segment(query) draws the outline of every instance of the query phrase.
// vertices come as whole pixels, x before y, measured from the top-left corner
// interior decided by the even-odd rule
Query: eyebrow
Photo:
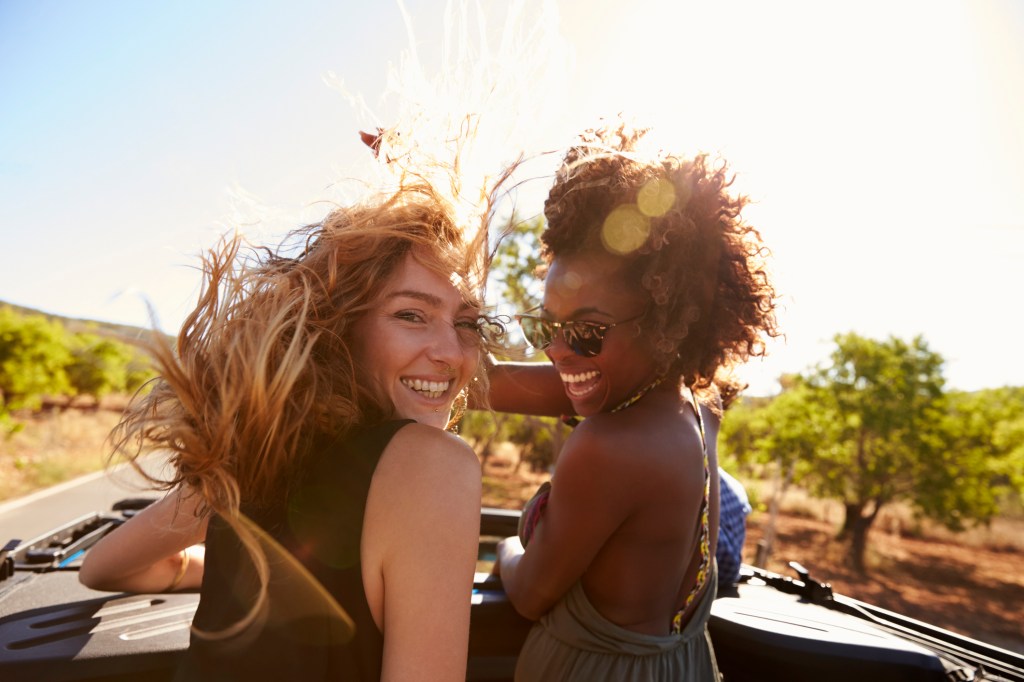
[[[386,297],[388,299],[398,298],[402,297],[416,299],[439,307],[442,303],[440,298],[434,295],[425,292],[414,290],[401,290],[389,293]]]
[[[385,300],[397,298],[410,298],[421,301],[438,308],[443,306],[442,298],[426,292],[415,290],[400,290],[389,293],[385,296]],[[468,309],[474,309],[479,307],[467,301],[463,300],[462,305],[459,309],[461,311]]]
[[[597,307],[592,306],[575,309],[568,318],[564,318],[568,321],[574,320],[581,316],[589,314],[594,314],[603,315],[610,318],[614,317],[612,314]],[[542,306],[540,307],[541,312],[548,317],[553,319],[553,317],[548,309]]]

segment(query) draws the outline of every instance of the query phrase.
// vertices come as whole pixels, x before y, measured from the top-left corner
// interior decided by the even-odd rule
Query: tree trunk
[[[500,433],[502,427],[508,416],[504,414],[496,413],[494,416],[494,428],[486,438],[482,446],[479,447],[478,451],[481,457],[481,468],[483,469],[487,464],[490,457],[493,453],[492,449],[494,441]]]
[[[866,565],[865,560],[868,538],[868,533],[882,505],[876,499],[869,514],[864,514],[865,502],[845,504],[846,514],[843,527],[838,538],[849,540],[849,556],[852,566],[857,572],[862,574],[866,573]]]
[[[864,506],[863,503],[852,503],[846,502],[844,505],[845,512],[842,526],[837,534],[837,539],[843,541],[850,539],[854,532],[854,527],[856,523],[856,519],[860,518]]]
[[[763,568],[772,552],[775,538],[778,513],[782,498],[787,490],[794,476],[795,464],[791,462],[783,472],[784,465],[780,457],[777,462],[773,493],[769,508],[769,520],[762,540],[758,549],[756,565]]]

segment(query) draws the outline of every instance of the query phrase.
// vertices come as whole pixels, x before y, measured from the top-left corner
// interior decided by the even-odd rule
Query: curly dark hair
[[[724,161],[712,164],[704,154],[690,159],[662,153],[650,158],[637,153],[638,143],[649,130],[632,128],[621,122],[612,126],[587,130],[566,154],[545,204],[546,228],[541,237],[545,262],[549,263],[556,257],[607,251],[626,260],[629,273],[651,298],[639,325],[650,334],[665,376],[680,380],[701,395],[716,385],[725,400],[731,399],[742,388],[731,374],[734,368],[751,357],[765,355],[767,338],[780,336],[775,315],[777,296],[764,264],[768,252],[758,231],[740,217],[748,198],[729,191],[733,180]]]

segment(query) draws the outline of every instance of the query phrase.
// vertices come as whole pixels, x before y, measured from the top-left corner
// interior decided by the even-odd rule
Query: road
[[[109,510],[114,502],[129,497],[159,497],[162,493],[148,488],[146,480],[130,467],[123,465],[106,472],[98,472],[7,502],[0,504],[0,548],[12,539],[30,540],[55,528],[90,513]],[[167,459],[158,455],[152,455],[145,460],[143,466],[150,472],[159,472]]]

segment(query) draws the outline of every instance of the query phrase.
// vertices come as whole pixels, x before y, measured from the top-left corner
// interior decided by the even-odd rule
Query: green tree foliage
[[[76,395],[89,396],[97,400],[110,393],[126,393],[129,389],[128,367],[134,356],[130,348],[122,343],[93,334],[81,333],[73,336],[70,343],[71,361],[66,369],[71,385]]]
[[[150,356],[146,353],[133,346],[127,347],[129,357],[126,366],[125,391],[130,394],[134,393],[142,387],[155,376],[155,373]]]
[[[907,501],[922,514],[960,530],[967,521],[985,522],[997,512],[1001,498],[1024,487],[1024,389],[1006,388],[970,393],[944,392],[943,359],[919,337],[909,342],[893,337],[881,342],[850,333],[836,336],[831,360],[802,377],[791,378],[782,394],[760,408],[728,412],[723,427],[723,443],[742,460],[776,464],[783,476],[804,484],[815,495],[842,501],[846,512],[840,536],[849,540],[853,565],[863,571],[869,529],[883,507],[897,500]]]
[[[726,458],[745,463],[757,463],[773,472],[774,485],[769,508],[769,518],[763,538],[765,557],[773,550],[776,522],[780,504],[790,485],[807,477],[817,463],[816,456],[822,449],[822,443],[835,439],[834,425],[828,413],[820,407],[812,395],[813,389],[798,377],[792,377],[784,384],[786,391],[767,403],[753,404],[743,398],[729,409],[723,423],[720,441]]]
[[[519,445],[519,457],[515,466],[517,472],[524,462],[535,471],[543,471],[552,465],[568,433],[568,428],[556,418],[506,414],[483,411],[469,411],[459,432],[471,442],[486,464],[495,443],[506,441]],[[538,276],[544,262],[540,255],[540,235],[544,228],[543,216],[532,220],[515,223],[515,228],[505,235],[497,246],[492,263],[492,277],[497,286],[499,300],[519,313],[538,307],[543,291],[543,280]],[[536,353],[526,347],[514,324],[509,329],[507,350],[504,359],[546,362],[548,358],[542,352]]]
[[[809,397],[824,414],[824,420],[831,428],[822,434],[826,446],[813,452],[815,465],[810,478],[811,488],[821,495],[841,499],[846,511],[842,535],[851,541],[851,557],[856,568],[863,570],[868,531],[882,508],[896,499],[908,499],[926,511],[937,512],[943,505],[929,502],[929,487],[922,485],[933,473],[943,445],[941,426],[945,410],[941,356],[931,351],[920,335],[908,343],[894,336],[881,342],[850,333],[836,336],[831,361],[808,377]]]
[[[944,447],[924,482],[936,494],[923,497],[922,506],[931,516],[941,519],[949,528],[961,529],[965,521],[975,519],[986,520],[997,514],[1001,503],[1007,492],[1019,493],[1024,490],[1024,388],[1005,387],[968,393],[952,391],[948,396],[949,410],[943,422]],[[948,494],[950,488],[959,490],[957,495]]]
[[[544,221],[541,216],[533,220],[517,223],[515,229],[506,235],[499,244],[492,261],[492,273],[500,288],[501,301],[512,306],[519,312],[524,312],[538,306],[543,293],[543,282],[538,276],[543,261],[540,255],[540,236],[544,228]]]
[[[38,406],[43,396],[65,394],[71,389],[65,368],[71,363],[71,354],[68,347],[63,326],[38,315],[20,315],[6,308],[0,308],[0,403],[5,411]]]
[[[11,415],[12,410],[37,408],[45,397],[85,395],[98,399],[109,393],[134,392],[154,375],[147,355],[131,346],[113,339],[86,332],[71,334],[58,320],[51,320],[42,315],[21,313],[3,305],[0,309],[0,432],[12,432],[17,426]]]

